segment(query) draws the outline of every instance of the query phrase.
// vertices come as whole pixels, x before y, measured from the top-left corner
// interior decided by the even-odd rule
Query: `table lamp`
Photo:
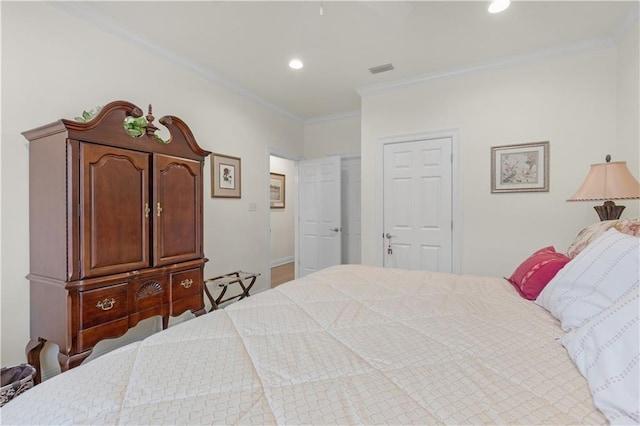
[[[601,221],[618,219],[625,208],[625,206],[616,205],[612,200],[630,199],[640,199],[640,184],[630,172],[625,162],[621,161],[617,162],[611,162],[611,156],[607,154],[605,163],[592,164],[588,174],[578,191],[567,201],[604,201],[604,205],[594,206],[594,208],[600,217]]]

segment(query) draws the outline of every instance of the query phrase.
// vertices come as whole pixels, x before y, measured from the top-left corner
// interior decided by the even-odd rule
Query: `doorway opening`
[[[269,248],[268,253],[270,284],[272,288],[280,284],[293,280],[295,276],[296,252],[295,241],[296,237],[297,197],[297,160],[271,154],[269,158],[269,170],[270,174],[269,185]]]
[[[269,181],[267,199],[267,264],[265,280],[273,287],[305,275],[309,267],[318,256],[327,262],[320,262],[315,269],[319,269],[336,264],[361,263],[361,162],[359,156],[342,157],[329,157],[315,160],[303,160],[270,150],[267,154],[267,162],[269,173]],[[302,170],[306,170],[315,163],[322,164],[332,158],[336,158],[337,167],[332,175],[338,180],[327,179],[326,169],[320,167],[322,178],[315,185],[309,186],[308,179],[300,177]],[[322,217],[330,210],[328,206],[338,208],[336,219],[330,223],[319,219],[314,233],[320,238],[310,238],[315,234],[307,229],[310,223],[309,218]],[[325,201],[315,205],[309,203],[314,194],[324,194]],[[337,246],[328,246],[329,237],[337,237]],[[329,235],[321,235],[322,231]]]

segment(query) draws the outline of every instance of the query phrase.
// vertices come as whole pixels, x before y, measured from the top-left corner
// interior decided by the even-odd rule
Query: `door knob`
[[[384,236],[385,238],[390,240],[391,238],[396,237],[395,235],[391,235],[388,233],[387,232]]]

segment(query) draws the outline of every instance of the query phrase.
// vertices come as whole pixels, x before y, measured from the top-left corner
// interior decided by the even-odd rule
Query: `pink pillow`
[[[535,252],[519,265],[512,275],[508,280],[515,288],[522,297],[529,300],[535,300],[546,285],[556,274],[560,270],[571,260],[562,253],[557,253],[553,247],[546,247]]]

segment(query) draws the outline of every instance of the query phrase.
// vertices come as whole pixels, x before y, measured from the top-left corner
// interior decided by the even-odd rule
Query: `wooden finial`
[[[153,105],[149,104],[148,109],[148,114],[146,117],[148,123],[152,123],[154,119],[154,117],[152,114],[152,106]]]
[[[155,133],[158,129],[153,123],[155,117],[153,116],[152,111],[152,106],[153,105],[149,104],[148,109],[148,115],[145,117],[147,121],[147,124],[145,128],[146,134],[149,136],[155,136]]]

